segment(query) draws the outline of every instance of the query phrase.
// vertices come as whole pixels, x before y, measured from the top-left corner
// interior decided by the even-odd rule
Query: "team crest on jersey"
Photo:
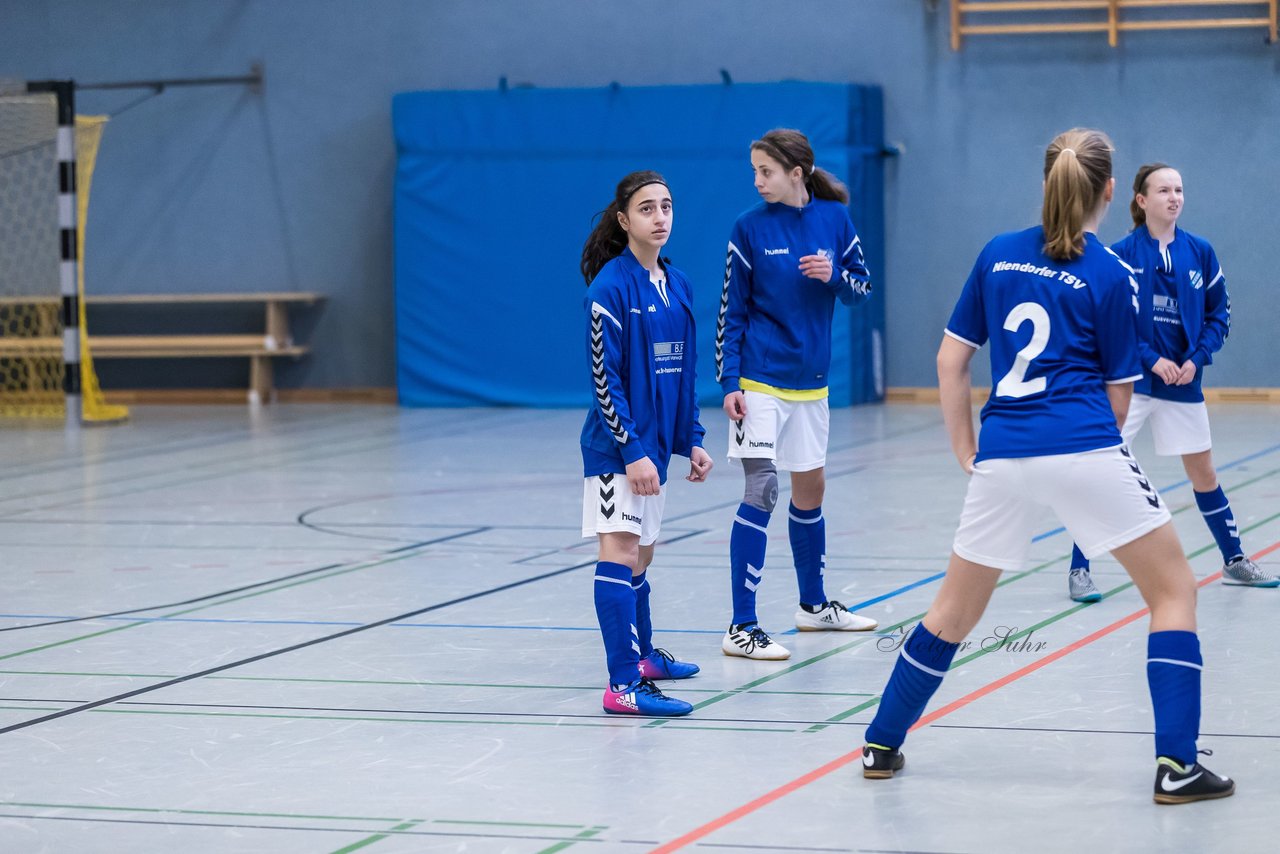
[[[1203,277],[1200,271],[1196,270],[1189,271],[1189,276],[1192,287],[1197,290],[1201,288],[1203,284]]]

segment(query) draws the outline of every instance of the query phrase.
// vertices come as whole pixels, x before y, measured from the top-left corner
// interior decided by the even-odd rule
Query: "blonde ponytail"
[[[1058,135],[1046,150],[1044,173],[1045,182],[1042,221],[1045,234],[1045,254],[1056,260],[1071,260],[1084,254],[1084,223],[1087,216],[1097,208],[1111,175],[1112,142],[1101,131],[1076,128]]]

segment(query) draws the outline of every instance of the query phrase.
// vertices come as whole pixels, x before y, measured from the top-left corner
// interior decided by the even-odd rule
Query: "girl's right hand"
[[[1152,369],[1152,373],[1159,377],[1166,385],[1177,385],[1181,371],[1181,367],[1171,360],[1163,357],[1160,357]]]
[[[735,422],[743,420],[747,414],[747,410],[744,394],[740,391],[734,391],[725,396],[723,404],[723,410],[730,419]]]
[[[632,493],[638,496],[655,496],[659,494],[661,486],[659,474],[653,462],[646,456],[626,465],[626,476]]]

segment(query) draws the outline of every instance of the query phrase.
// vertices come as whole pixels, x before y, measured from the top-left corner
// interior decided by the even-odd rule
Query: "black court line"
[[[251,446],[247,452],[238,456],[182,468],[184,476],[195,469],[213,469],[207,472],[174,480],[137,485],[141,481],[174,475],[179,470],[164,470],[119,477],[104,482],[99,488],[104,490],[123,484],[133,485],[89,498],[84,497],[85,491],[82,486],[72,486],[45,492],[5,497],[3,502],[73,494],[78,497],[40,506],[0,512],[3,517],[15,516],[131,495],[229,477],[233,475],[263,470],[264,461],[270,460],[273,465],[286,466],[305,461],[314,469],[316,463],[360,452],[402,447],[420,442],[474,434],[479,431],[504,426],[500,423],[477,427],[469,424],[455,433],[402,436],[394,423],[374,440],[365,434],[337,440],[345,445],[334,449],[334,441],[321,436],[314,441],[260,453]],[[325,445],[326,452],[318,456],[312,448],[316,445]]]
[[[1,632],[29,629],[122,616],[153,610],[179,607],[250,590],[261,587],[355,564],[363,563],[367,561],[355,561],[331,564],[247,585],[176,602],[147,606],[125,610],[16,626],[0,627]],[[423,547],[461,538],[486,531],[489,527],[480,527],[474,529],[418,543],[388,551],[384,554],[394,554],[415,548]]]
[[[23,730],[30,726],[57,720],[61,717],[88,711],[111,703],[115,703],[155,691],[205,676],[210,675],[257,662],[309,647],[352,635],[382,626],[386,626],[397,622],[452,606],[497,593],[548,579],[590,566],[595,566],[595,557],[590,560],[547,572],[509,583],[482,590],[478,593],[469,593],[460,597],[441,602],[391,617],[341,631],[336,631],[331,635],[325,635],[318,638],[303,641],[299,644],[294,644],[267,652],[214,667],[184,676],[180,676],[151,685],[99,700],[94,700],[90,703],[83,703],[62,711],[56,712],[4,727],[0,727],[0,736],[19,730]],[[666,541],[672,543],[708,532],[704,530],[697,530]]]
[[[1084,729],[1040,727],[996,726],[946,724],[935,724],[930,725],[934,728],[939,728],[992,731],[1015,731],[1094,735],[1111,734],[1154,736],[1154,731],[1148,730]],[[1238,733],[1210,733],[1200,732],[1198,739],[1202,740],[1209,738],[1240,738],[1263,739],[1280,739],[1280,734]]]
[[[94,817],[52,816],[6,813],[0,813],[0,818],[48,821],[83,822],[132,825],[293,831],[330,832],[355,834],[366,836],[372,834],[383,834],[391,836],[459,837],[471,839],[504,839],[557,842],[566,842],[574,844],[598,843],[608,841],[597,838],[584,837],[502,833],[468,833],[457,831],[396,830],[389,828],[360,828],[322,827],[302,825],[278,825],[225,822],[170,821],[137,819],[117,819]],[[657,845],[658,840],[646,841],[618,841],[641,845]]]
[[[401,621],[427,613],[526,585],[594,565],[598,562],[594,558],[588,561],[474,593],[352,628],[235,661],[194,673],[84,704],[1,728],[0,735],[20,730],[175,685],[256,662]]]
[[[266,712],[304,712],[389,715],[431,715],[467,718],[482,717],[497,719],[567,719],[606,720],[621,724],[632,721],[640,725],[651,723],[654,718],[617,716],[602,712],[594,714],[491,711],[464,711],[440,709],[323,707],[263,704],[174,702],[140,701],[123,700],[117,704],[123,706],[142,706],[154,708],[227,709]],[[689,723],[710,723],[747,725],[770,724],[793,726],[829,725],[866,727],[871,721],[839,721],[782,719],[717,718],[699,716],[688,719]],[[22,697],[0,697],[0,702],[85,704],[84,700]],[[396,718],[388,718],[387,722],[396,722]]]

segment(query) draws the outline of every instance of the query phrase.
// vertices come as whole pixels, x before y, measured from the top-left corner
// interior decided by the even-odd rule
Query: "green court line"
[[[36,802],[16,802],[0,802],[0,806],[48,809],[58,809],[111,812],[211,816],[249,818],[281,818],[334,821],[362,821],[388,823],[407,821],[424,824],[428,819],[408,819],[385,817],[239,811],[185,809],[180,808],[132,807]],[[568,830],[579,830],[587,826],[582,824],[435,819],[430,822],[436,824],[493,827],[511,827]]]
[[[329,579],[337,576],[382,566],[417,556],[428,546],[424,547],[369,563],[362,563],[352,567],[338,569],[332,572],[299,580],[234,597],[208,603],[192,608],[171,613],[159,615],[159,619],[180,616],[275,592],[293,587]],[[153,625],[157,621],[152,619],[130,623],[104,630],[74,637],[7,654],[0,656],[1,661],[61,646],[75,643],[143,625]]]
[[[331,854],[348,854],[387,838],[395,833],[413,828],[422,823],[422,820],[409,820],[401,823],[385,832],[375,834],[364,839],[336,850]]]
[[[990,649],[981,649],[965,657],[952,662],[949,671],[1003,648],[1007,644],[1028,636],[1036,631],[1061,620],[1097,603],[1080,603],[1025,629],[1010,635],[1004,639],[1002,643]],[[833,716],[823,723],[812,725],[803,732],[810,733],[822,731],[830,724],[839,722],[880,703],[881,696],[877,695],[866,702]],[[1280,518],[1280,513],[1276,513],[1240,530],[1242,535]],[[1134,582],[1129,580],[1103,594],[1104,601],[1134,586]],[[1188,554],[1187,559],[1191,560],[1217,547],[1216,543],[1211,543]],[[998,583],[998,587],[1043,568],[1043,566]],[[927,613],[912,618],[908,622],[913,622],[924,617]],[[1063,557],[1051,562],[1055,563],[1067,559]],[[899,628],[903,623],[892,628]]]
[[[619,728],[627,726],[625,721],[612,722],[518,721],[488,720],[482,719],[469,720],[341,715],[309,715],[256,712],[222,712],[154,709],[125,709],[101,707],[86,711],[95,714],[215,717],[253,718],[303,721],[307,720],[413,724],[441,724],[595,728]],[[678,727],[706,731],[783,733],[796,731],[779,727],[738,727],[707,725]],[[60,711],[59,707],[50,711]]]
[[[584,830],[579,833],[571,840],[566,840],[543,849],[535,854],[556,854],[572,846],[578,841],[591,839],[608,828],[604,826],[596,826]]]
[[[221,676],[213,675],[204,678],[212,680],[243,681],[277,683],[303,683],[424,687],[461,687],[598,691],[600,686],[550,685],[522,685],[487,682],[459,682],[437,681],[333,679],[293,677],[267,677]],[[0,676],[13,675],[120,678],[148,678],[165,679],[176,678],[181,674],[135,674],[131,673],[0,670]],[[820,691],[754,691],[758,694],[843,697],[850,696],[873,696],[872,692]],[[682,687],[680,693],[718,693],[724,689]]]

